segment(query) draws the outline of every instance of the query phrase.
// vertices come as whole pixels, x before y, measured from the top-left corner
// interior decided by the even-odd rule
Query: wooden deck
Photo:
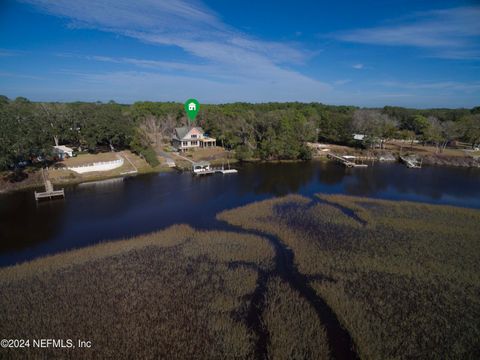
[[[345,157],[337,155],[332,153],[328,153],[327,156],[328,158],[336,161],[341,163],[342,164],[347,167],[362,167],[364,168],[369,166],[366,164],[359,164]]]
[[[54,190],[53,186],[51,182],[48,178],[48,175],[44,169],[41,169],[41,172],[44,184],[45,190],[44,192],[39,192],[35,191],[34,193],[35,199],[36,201],[43,200],[49,200],[59,198],[65,198],[64,189],[58,190]]]
[[[35,190],[35,200],[39,201],[40,200],[46,199],[63,198],[65,197],[64,190],[65,189],[60,189],[62,190],[56,190],[48,192],[36,192]]]

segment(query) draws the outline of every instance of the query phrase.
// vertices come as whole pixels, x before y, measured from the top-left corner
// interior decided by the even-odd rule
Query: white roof
[[[73,149],[63,145],[58,145],[60,146],[54,146],[54,148],[60,150],[64,152],[73,152]]]
[[[356,140],[364,140],[366,136],[367,135],[361,134],[353,134],[353,138]]]

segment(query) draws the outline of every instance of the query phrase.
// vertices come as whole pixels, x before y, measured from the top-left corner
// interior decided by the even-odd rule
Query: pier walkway
[[[340,156],[332,153],[328,153],[327,156],[328,158],[336,161],[341,163],[342,164],[347,167],[368,167],[368,165],[366,164],[359,164],[354,161],[355,157],[345,156]]]
[[[37,201],[44,199],[65,198],[64,189],[58,190],[54,190],[53,186],[51,182],[48,178],[48,173],[43,169],[41,169],[42,178],[44,183],[45,191],[43,192],[39,192],[35,191],[34,194],[36,202]]]

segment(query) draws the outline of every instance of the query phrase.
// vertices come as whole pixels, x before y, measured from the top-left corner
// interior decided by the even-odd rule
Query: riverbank
[[[448,149],[442,154],[435,153],[435,148],[416,144],[412,145],[401,143],[405,146],[387,144],[385,149],[368,150],[336,145],[324,144],[320,147],[316,144],[311,144],[314,154],[312,161],[328,161],[327,156],[328,152],[333,152],[340,155],[354,155],[367,162],[376,161],[380,158],[389,158],[396,162],[401,154],[412,155],[421,159],[424,165],[439,166],[450,166],[468,168],[480,168],[480,156],[477,156],[477,152],[468,152],[452,149]],[[81,175],[69,170],[59,169],[50,169],[49,173],[52,183],[56,186],[72,185],[81,183],[135,175],[135,167],[138,174],[143,174],[176,171],[169,167],[165,156],[157,156],[161,164],[153,168],[143,159],[127,150],[123,153],[126,159],[130,159],[134,166],[127,160],[122,167],[112,171],[87,173]],[[239,164],[238,160],[233,157],[233,153],[219,148],[213,148],[182,154],[183,158],[172,153],[168,153],[175,161],[177,170],[191,171],[192,162],[201,161],[208,161],[214,166],[225,166]],[[43,181],[37,169],[27,168],[25,172],[28,176],[20,181],[10,181],[6,173],[0,174],[0,193],[39,188],[43,188]],[[83,158],[84,154],[66,161],[72,161],[72,167],[97,161],[116,159],[116,153],[102,153],[97,159],[95,154]],[[301,160],[275,160],[263,161],[259,159],[248,159],[241,162],[245,164],[258,163],[293,163],[304,162]]]
[[[192,163],[207,161],[213,166],[217,167],[222,166],[228,167],[230,165],[238,163],[238,161],[235,157],[233,151],[229,151],[221,147],[213,147],[209,148],[199,148],[180,153],[172,151],[168,152],[164,151],[159,152],[160,154],[164,154],[164,156],[160,156],[165,160],[166,155],[175,162],[176,168],[182,171],[191,171],[192,167]]]
[[[385,143],[384,149],[365,149],[339,145],[310,143],[309,145],[313,152],[314,158],[319,159],[326,159],[329,152],[339,155],[350,155],[368,161],[384,161],[390,159],[386,161],[399,161],[400,156],[410,156],[421,160],[424,165],[439,166],[448,166],[461,167],[480,168],[480,151],[475,151],[467,149],[455,149],[447,148],[440,153],[437,148],[430,146],[425,146],[418,144],[411,144],[407,142],[395,142],[389,142]]]
[[[165,162],[159,157],[160,164],[155,167],[150,166],[146,161],[137,155],[129,151],[122,151],[94,154],[82,154],[58,163],[53,167],[48,168],[48,177],[54,186],[70,185],[136,175],[137,174],[142,174],[166,172],[172,171]],[[20,181],[11,181],[12,173],[6,172],[0,175],[0,193],[4,193],[21,190],[41,188],[44,186],[42,177],[38,168],[33,168],[29,167],[24,172],[25,178]],[[84,166],[100,162],[116,160],[120,158],[124,160],[122,166],[112,170],[106,171],[96,171],[80,174],[66,168],[71,167]]]

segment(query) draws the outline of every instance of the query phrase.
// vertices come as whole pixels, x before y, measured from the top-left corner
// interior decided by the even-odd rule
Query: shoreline
[[[143,174],[166,173],[176,171],[184,172],[189,170],[184,167],[179,167],[173,168],[160,166],[156,168],[144,168],[133,174],[129,174],[121,175],[117,174],[111,175],[106,174],[104,175],[100,173],[88,178],[52,179],[53,186],[75,185],[92,182],[120,178],[125,178]],[[452,156],[440,154],[430,154],[422,156],[416,153],[412,153],[417,156],[421,156],[424,165],[433,166],[463,168],[480,169],[480,159],[466,156]],[[324,154],[318,155],[313,156],[311,160],[302,160],[298,159],[292,160],[272,160],[250,159],[241,161],[229,159],[232,164],[239,164],[243,163],[248,164],[260,163],[277,164],[316,161],[331,161]],[[0,194],[7,194],[19,191],[31,190],[43,188],[43,183],[40,178],[31,181],[15,183],[10,187],[0,187]],[[399,154],[386,150],[372,153],[369,155],[376,157],[375,161],[383,163],[393,163],[399,162]],[[380,154],[389,154],[395,157],[395,161],[381,161],[377,159]],[[357,156],[365,156],[366,152],[358,149],[348,148],[350,154]],[[38,175],[38,170],[30,173],[30,177]],[[222,159],[215,159],[212,163],[220,163]]]
[[[146,170],[138,171],[137,173],[127,174],[122,175],[118,174],[113,175],[93,176],[87,179],[77,178],[66,180],[57,181],[53,180],[52,183],[54,187],[63,186],[68,186],[112,179],[126,178],[138,175],[160,173],[165,173],[174,171],[176,169],[168,168],[161,167],[156,169],[154,168]],[[35,182],[23,184],[20,183],[12,188],[0,188],[0,194],[6,194],[13,193],[19,191],[31,190],[38,189],[42,189],[44,185],[42,181],[35,181]]]

